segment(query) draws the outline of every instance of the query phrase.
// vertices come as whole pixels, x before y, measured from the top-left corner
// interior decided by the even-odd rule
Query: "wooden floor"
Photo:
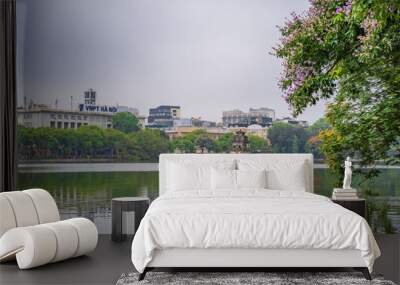
[[[0,285],[28,284],[111,284],[115,284],[119,277],[122,273],[135,271],[130,258],[131,239],[120,243],[112,242],[109,235],[101,235],[96,250],[87,256],[80,257],[28,270],[19,270],[15,262],[11,262],[0,264]],[[399,285],[400,279],[400,234],[395,235],[377,235],[376,238],[382,252],[382,257],[377,260],[375,266],[375,272],[383,274],[385,278],[393,281]]]

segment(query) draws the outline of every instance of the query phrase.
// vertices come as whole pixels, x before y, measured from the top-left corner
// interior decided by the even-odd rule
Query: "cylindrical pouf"
[[[53,231],[50,229],[41,225],[37,225],[35,226],[15,228],[8,231],[0,238],[0,254],[6,259],[11,255],[17,254],[16,255],[17,262],[20,269],[26,269],[39,266],[51,262],[56,254],[57,248],[57,241]]]
[[[68,220],[64,220],[63,222],[71,224],[76,230],[78,234],[79,243],[78,248],[74,256],[74,257],[82,255],[92,251],[96,248],[98,239],[98,232],[96,227],[94,223],[87,219],[83,218],[73,218]]]

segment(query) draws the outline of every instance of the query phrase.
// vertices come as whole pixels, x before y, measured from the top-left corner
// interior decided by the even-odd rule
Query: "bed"
[[[143,279],[147,271],[156,268],[211,267],[236,268],[243,271],[247,268],[294,267],[351,267],[362,271],[366,278],[370,280],[374,261],[379,256],[380,252],[370,228],[362,217],[334,203],[330,199],[313,193],[313,158],[311,154],[161,154],[159,166],[159,185],[160,197],[154,200],[136,232],[132,245],[132,261],[136,269],[141,273],[138,279]]]

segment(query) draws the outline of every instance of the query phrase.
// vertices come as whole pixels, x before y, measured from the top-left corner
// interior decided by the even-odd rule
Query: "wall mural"
[[[285,23],[285,17],[293,11],[300,12],[308,8],[309,1],[280,1],[279,5],[270,1],[253,1],[244,7],[236,0],[228,4],[217,1],[158,1],[156,8],[145,1],[119,0],[117,6],[107,0],[58,1],[46,0],[17,0],[18,35],[17,46],[18,84],[18,134],[19,164],[18,189],[37,187],[47,189],[55,198],[63,216],[86,216],[94,220],[102,233],[110,232],[110,198],[118,196],[147,196],[153,199],[158,196],[158,157],[160,153],[313,153],[315,161],[315,192],[329,197],[340,179],[326,168],[324,153],[320,150],[320,131],[331,129],[324,116],[324,102],[294,119],[279,87],[278,79],[282,69],[281,63],[271,52],[281,36],[275,25]],[[368,198],[370,212],[369,221],[376,232],[400,232],[400,167],[382,168],[380,175],[365,182],[361,176],[354,175],[352,186],[361,190],[363,196]],[[109,22],[102,20],[116,14]]]

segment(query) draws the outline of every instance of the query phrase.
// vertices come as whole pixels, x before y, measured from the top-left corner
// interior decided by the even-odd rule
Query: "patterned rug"
[[[230,285],[264,284],[271,285],[295,285],[299,284],[350,285],[366,284],[371,285],[396,285],[391,281],[385,280],[380,276],[373,275],[373,281],[366,280],[361,273],[357,272],[277,272],[148,272],[144,280],[138,281],[138,273],[134,273],[122,274],[115,285],[138,285],[155,284],[159,285],[170,284],[174,285],[195,284]]]

